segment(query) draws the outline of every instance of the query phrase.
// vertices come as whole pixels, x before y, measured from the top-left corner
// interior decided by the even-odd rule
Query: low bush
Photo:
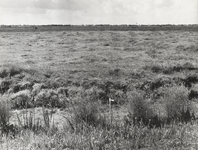
[[[198,75],[196,74],[191,74],[187,75],[187,76],[184,80],[183,78],[184,86],[190,88],[192,87],[192,84],[194,84],[198,83]]]
[[[4,80],[0,80],[0,94],[4,94],[5,93],[9,90],[10,86],[12,83],[13,82],[9,79],[2,79]]]
[[[159,73],[163,71],[164,70],[164,66],[160,65],[156,65],[158,64],[154,65],[150,67],[152,72],[157,73]]]
[[[191,90],[188,96],[189,100],[196,99],[198,99],[198,91],[196,90]]]
[[[72,86],[68,88],[68,95],[70,98],[74,98],[74,97],[82,95],[80,94],[84,92],[84,91],[83,87]]]
[[[47,87],[46,88],[45,84],[41,83],[38,83],[34,84],[32,88],[33,88],[32,91],[32,95],[34,96],[38,94],[42,89],[46,89]]]
[[[139,123],[141,121],[144,125],[148,125],[149,121],[149,119],[150,119],[154,116],[154,112],[153,111],[150,107],[148,102],[144,99],[143,95],[144,94],[136,91],[132,91],[132,92],[127,93],[127,95],[129,103],[129,109],[128,107],[129,114],[129,118],[132,122],[133,120],[133,124]]]
[[[59,97],[56,91],[52,89],[43,89],[35,96],[34,105],[37,107],[43,106],[46,107],[61,107],[59,101]]]
[[[23,71],[22,70],[20,67],[16,66],[11,66],[11,68],[9,70],[9,75],[12,76],[17,75],[15,74],[19,74]]]
[[[75,108],[73,105],[74,114],[73,118],[73,122],[74,126],[77,130],[80,127],[90,127],[88,126],[97,127],[105,127],[103,126],[107,125],[106,117],[102,116],[100,111],[99,110],[99,103],[97,102],[87,102],[83,100],[84,101]]]
[[[59,87],[57,90],[57,93],[65,96],[68,97],[68,88],[63,87]]]
[[[158,73],[171,74],[175,72],[189,71],[190,69],[190,71],[193,70],[197,70],[197,68],[192,64],[187,62],[183,64],[167,65],[154,64],[150,66],[146,66],[145,68],[150,68],[153,73]]]
[[[186,87],[182,86],[173,86],[175,87],[167,88],[164,93],[163,101],[165,104],[166,116],[169,121],[171,120],[174,121],[178,120],[179,121],[184,121],[186,122],[191,120],[190,112],[192,111],[191,108],[190,103],[188,99],[188,89]]]
[[[29,108],[33,106],[33,104],[31,100],[31,95],[29,90],[22,90],[24,91],[20,91],[18,92],[13,94],[10,99],[11,107],[12,109],[16,109]]]
[[[17,83],[11,86],[9,90],[11,94],[12,93],[16,93],[22,90],[31,89],[33,84],[27,81],[23,81],[18,83]]]
[[[0,77],[3,78],[7,77],[8,75],[8,73],[6,69],[2,69],[1,71],[0,69]]]
[[[23,71],[22,70],[20,67],[12,65],[13,66],[9,66],[4,68],[0,71],[0,77],[2,78],[14,76],[14,75],[19,74]]]
[[[104,100],[105,94],[105,92],[101,89],[96,86],[91,87],[93,88],[87,89],[86,89],[82,96],[83,97],[86,99],[93,101]]]
[[[109,70],[109,75],[114,77],[118,77],[119,76],[123,73],[121,69],[117,68],[115,69],[113,69]]]
[[[112,104],[117,104],[121,105],[127,102],[126,98],[127,100],[127,98],[126,94],[121,90],[110,89],[108,96],[108,97],[112,97],[110,98],[114,99],[114,103]]]

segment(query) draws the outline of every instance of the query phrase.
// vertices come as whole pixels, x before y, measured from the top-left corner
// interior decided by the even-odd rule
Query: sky
[[[36,25],[59,24],[72,24],[76,25],[97,24],[110,24],[114,25],[127,24],[144,24],[148,25],[153,24],[198,24],[198,0],[0,0],[0,25]]]

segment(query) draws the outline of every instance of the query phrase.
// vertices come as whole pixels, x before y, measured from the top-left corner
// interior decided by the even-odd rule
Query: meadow
[[[198,114],[198,32],[194,31],[171,30],[163,31],[67,31],[1,32],[0,37],[0,125],[1,132],[0,142],[0,149],[95,149],[191,149],[198,149],[198,124],[197,120]],[[109,104],[110,98],[114,101]]]

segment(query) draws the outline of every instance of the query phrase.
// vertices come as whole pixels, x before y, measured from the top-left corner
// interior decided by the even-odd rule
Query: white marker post
[[[111,102],[115,101],[114,100],[110,98],[109,99],[109,108],[110,120],[110,127],[112,124],[112,111]]]

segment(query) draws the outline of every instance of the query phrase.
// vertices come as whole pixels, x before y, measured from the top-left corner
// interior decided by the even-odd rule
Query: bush
[[[16,93],[11,96],[11,108],[18,109],[25,108],[29,108],[33,105],[31,101],[31,97],[30,92],[29,90],[22,90],[24,91],[20,91]]]
[[[6,93],[9,89],[11,84],[12,84],[12,81],[7,79],[2,79],[4,80],[0,80],[0,94],[2,94]]]
[[[56,91],[58,95],[59,99],[59,103],[61,107],[66,108],[67,107],[69,102],[68,93],[68,89],[64,87],[59,87]]]
[[[164,70],[164,66],[156,64],[150,67],[152,71],[152,72],[157,73],[159,73],[163,71]]]
[[[35,106],[36,106],[40,107],[38,106],[51,107],[60,107],[59,99],[58,95],[56,91],[51,89],[43,89],[36,95],[35,100]]]
[[[99,105],[98,102],[84,102],[86,101],[82,102],[80,105],[79,104],[77,108],[74,108],[74,121],[76,125],[83,125],[96,127],[99,126],[104,126],[106,123],[106,121],[104,117],[102,117],[100,112],[98,108]]]
[[[198,91],[194,90],[191,90],[188,97],[190,101],[191,100],[194,99],[198,99]]]
[[[93,88],[87,89],[85,90],[82,96],[91,101],[94,101],[103,100],[105,93],[104,91],[96,86],[91,87]]]
[[[73,101],[79,103],[77,102],[81,101],[81,98],[84,92],[84,88],[80,86],[81,87],[74,86],[70,86],[72,87],[68,87],[68,97],[73,100]]]
[[[10,77],[16,75],[16,74],[20,74],[22,71],[22,69],[16,66],[9,66],[5,68],[3,68],[0,72],[0,77],[3,78],[10,76]]]
[[[110,94],[109,92],[108,97],[110,97],[114,99],[114,103],[112,104],[124,104],[126,101],[126,95],[122,90],[110,89]]]
[[[38,94],[41,90],[47,88],[43,83],[38,83],[34,84],[32,88],[33,88],[32,91],[32,95],[34,95],[34,96]]]
[[[165,108],[168,121],[169,120],[177,120],[179,119],[181,121],[189,121],[191,118],[189,112],[191,109],[190,104],[188,98],[188,89],[183,86],[176,86],[169,88],[164,92],[164,96],[163,100],[165,104]],[[188,117],[187,115],[188,112]]]
[[[2,69],[1,71],[0,69],[0,77],[3,78],[7,77],[8,75],[8,73],[6,69]]]
[[[133,92],[127,93],[127,95],[129,103],[129,108],[128,108],[130,120],[131,118],[135,124],[134,120],[135,121],[139,121],[138,122],[141,120],[146,126],[148,124],[150,117],[151,119],[154,115],[154,114],[153,110],[149,107],[149,103],[144,99],[143,94],[136,91],[131,91]]]
[[[109,70],[109,75],[112,76],[117,77],[121,75],[122,71],[121,69],[117,68],[115,69],[113,69]]]
[[[10,67],[9,72],[10,76],[15,76],[13,75],[20,74],[22,71],[22,69],[16,66],[11,66],[11,69]]]
[[[11,92],[15,93],[21,91],[21,90],[30,89],[32,88],[32,83],[31,83],[27,81],[24,81],[20,82],[11,86],[12,87],[8,90]]]

